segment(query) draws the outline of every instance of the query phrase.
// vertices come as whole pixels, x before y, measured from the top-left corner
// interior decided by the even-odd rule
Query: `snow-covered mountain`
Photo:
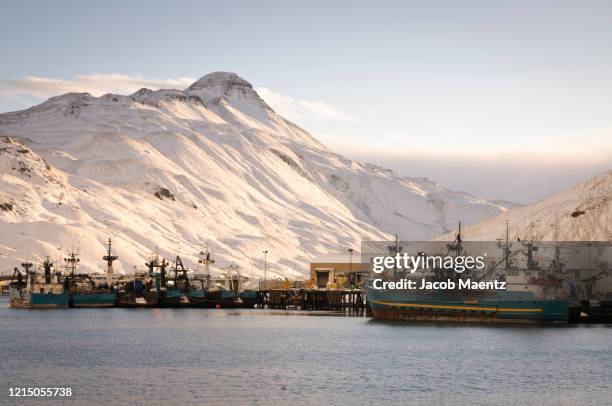
[[[495,217],[464,228],[463,235],[465,239],[493,241],[498,238],[504,238],[506,230],[506,219],[508,222],[509,238],[514,239],[518,238],[525,239],[571,241],[612,241],[612,171],[607,171],[577,185],[530,205],[513,209]]]
[[[257,275],[261,271],[264,249],[269,251],[270,274],[293,276],[305,273],[307,261],[317,255],[330,252],[344,252],[364,239],[389,239],[394,232],[403,238],[430,238],[453,229],[459,219],[469,224],[499,214],[505,207],[465,193],[451,191],[429,180],[404,178],[377,166],[356,162],[335,154],[302,129],[279,116],[256,93],[249,82],[232,73],[216,72],[203,77],[184,90],[156,90],[142,89],[129,96],[107,94],[100,97],[73,93],[54,97],[37,106],[18,112],[0,114],[0,134],[4,135],[0,149],[0,268],[4,273],[23,260],[59,255],[58,246],[65,252],[73,246],[80,250],[82,267],[89,271],[101,269],[105,239],[113,235],[119,257],[118,269],[128,271],[157,249],[163,256],[181,255],[192,266],[205,243],[212,247],[221,268],[234,260],[250,275],[252,262]]]

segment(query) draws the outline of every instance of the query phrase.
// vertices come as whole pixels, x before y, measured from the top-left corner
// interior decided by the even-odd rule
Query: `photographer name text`
[[[431,281],[424,278],[419,280],[409,279],[402,279],[395,281],[388,281],[381,279],[374,279],[371,287],[381,290],[506,290],[506,282],[497,280],[487,281],[473,281],[469,279],[454,281],[450,279],[443,281]]]

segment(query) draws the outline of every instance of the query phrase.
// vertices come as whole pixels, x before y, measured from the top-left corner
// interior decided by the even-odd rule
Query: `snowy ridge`
[[[129,272],[136,265],[141,266],[153,250],[169,258],[179,253],[193,267],[204,244],[210,244],[221,268],[235,260],[249,276],[253,262],[256,274],[262,273],[262,250],[269,250],[269,276],[296,276],[306,274],[309,259],[329,252],[345,252],[365,239],[390,239],[395,232],[402,238],[431,238],[455,228],[457,221],[474,222],[500,214],[506,208],[466,193],[450,191],[427,179],[408,179],[377,166],[355,162],[332,152],[305,131],[279,116],[261,99],[249,83],[235,74],[220,71],[203,77],[185,90],[140,90],[128,96],[109,94],[97,98],[85,93],[68,93],[23,111],[0,114],[0,133],[10,135],[12,144],[30,150],[31,166],[39,162],[34,179],[8,169],[24,158],[14,153],[0,155],[3,186],[2,202],[10,200],[13,210],[0,212],[0,272],[6,272],[24,260],[58,254],[57,247],[79,246],[84,271],[101,270],[104,241],[111,235],[116,239],[119,270]],[[61,185],[44,176],[47,167]]]
[[[510,239],[524,239],[571,241],[612,241],[612,171],[607,171],[575,186],[530,205],[513,209],[508,212],[465,228],[463,234],[465,239],[480,240],[494,240],[505,236],[506,220],[508,221]]]

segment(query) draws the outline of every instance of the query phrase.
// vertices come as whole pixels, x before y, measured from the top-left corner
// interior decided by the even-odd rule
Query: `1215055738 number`
[[[72,389],[68,387],[11,387],[8,389],[9,393],[9,397],[72,397]]]

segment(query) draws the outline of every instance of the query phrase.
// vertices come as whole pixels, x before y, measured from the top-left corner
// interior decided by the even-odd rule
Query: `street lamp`
[[[263,250],[262,252],[264,255],[264,289],[267,289],[267,256],[268,250]]]
[[[352,281],[353,277],[352,272],[352,257],[354,250],[355,249],[349,248],[348,247],[349,257],[349,281]],[[356,285],[356,277],[354,282],[353,280],[353,285]]]

